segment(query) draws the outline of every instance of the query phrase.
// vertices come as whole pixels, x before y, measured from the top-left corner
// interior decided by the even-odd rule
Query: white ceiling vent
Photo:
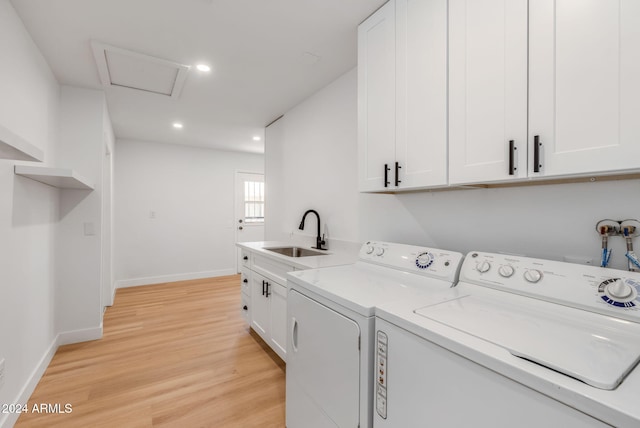
[[[101,81],[104,86],[117,86],[178,98],[189,70],[189,66],[123,49],[93,41],[91,41],[93,51]]]

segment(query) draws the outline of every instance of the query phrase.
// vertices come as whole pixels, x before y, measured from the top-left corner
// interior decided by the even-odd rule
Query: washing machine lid
[[[375,312],[375,308],[381,304],[400,299],[420,291],[445,290],[451,287],[452,283],[448,281],[417,275],[364,262],[358,262],[350,265],[304,270],[287,273],[287,279],[290,284],[310,291],[366,317],[372,317]]]
[[[508,295],[503,299],[478,295],[467,295],[440,303],[416,309],[414,313],[487,341],[504,348],[514,355],[584,382],[592,386],[607,390],[615,389],[640,360],[640,324],[525,297]]]

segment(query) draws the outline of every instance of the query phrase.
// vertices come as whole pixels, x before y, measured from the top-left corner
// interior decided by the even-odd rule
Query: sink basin
[[[266,250],[270,251],[290,257],[302,257],[315,256],[326,255],[326,252],[292,246],[293,247],[279,247],[263,248]]]

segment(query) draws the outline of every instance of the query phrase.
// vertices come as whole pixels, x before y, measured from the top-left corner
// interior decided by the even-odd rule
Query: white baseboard
[[[30,375],[28,380],[13,403],[27,404],[32,394],[50,363],[58,348],[63,345],[99,339],[102,337],[103,329],[102,323],[99,327],[72,331],[59,333],[38,363]],[[20,414],[17,413],[13,414],[7,414],[0,418],[0,428],[9,428],[14,426],[17,421]]]
[[[90,328],[86,329],[70,331],[59,333],[57,343],[59,347],[64,345],[95,340],[102,338],[103,332],[102,322],[99,327]]]
[[[220,270],[199,272],[179,274],[159,276],[119,280],[116,281],[116,288],[123,288],[172,282],[199,279],[231,275],[236,274],[235,269],[231,268],[232,269],[224,269]]]
[[[59,336],[57,336],[38,363],[32,372],[27,382],[22,389],[15,400],[11,403],[22,404],[27,404],[29,399],[56,352],[58,348],[58,344]],[[19,413],[10,413],[2,416],[5,418],[0,418],[0,428],[9,428],[14,426],[20,415]]]

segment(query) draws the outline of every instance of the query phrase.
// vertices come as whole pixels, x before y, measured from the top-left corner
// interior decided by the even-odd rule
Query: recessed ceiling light
[[[173,123],[173,127],[177,129],[181,129],[183,128],[183,124],[178,122],[174,122],[176,123]]]
[[[211,70],[210,66],[203,64],[199,64],[195,67],[200,71],[205,72],[209,72]]]
[[[255,141],[260,141],[261,139],[262,138],[258,136],[254,136],[253,139]]]

